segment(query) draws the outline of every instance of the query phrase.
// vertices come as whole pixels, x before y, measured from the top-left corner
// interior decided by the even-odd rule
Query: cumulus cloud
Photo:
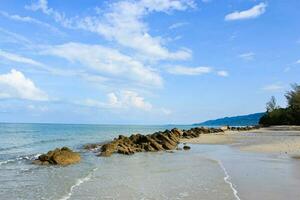
[[[177,66],[167,67],[167,72],[172,73],[170,74],[181,75],[199,75],[211,73],[213,71],[211,67],[203,67],[205,66],[197,67],[193,67]]]
[[[124,90],[116,94],[117,93],[111,93],[107,94],[107,102],[103,102],[91,99],[89,99],[85,100],[82,104],[86,106],[100,108],[115,108],[124,109],[133,108],[146,111],[151,111],[152,107],[153,108],[152,104],[148,102],[141,96],[136,92],[128,90]]]
[[[14,69],[12,69],[9,73],[0,75],[0,98],[16,98],[29,100],[40,101],[44,101],[49,100],[48,95],[43,91],[36,86],[33,81],[28,78],[21,72]]]
[[[102,15],[88,16],[81,18],[66,18],[65,15],[58,12],[51,8],[49,8],[47,0],[40,0],[27,7],[27,8],[35,11],[40,10],[44,13],[53,17],[56,21],[69,28],[77,28],[82,29],[99,34],[108,40],[114,41],[121,45],[135,50],[137,54],[141,54],[145,59],[158,60],[184,60],[191,57],[191,51],[187,49],[183,48],[175,52],[171,51],[163,45],[164,39],[158,36],[156,37],[150,35],[148,25],[143,20],[144,17],[154,12],[163,12],[168,13],[175,10],[181,11],[195,6],[194,0],[146,0],[132,1],[126,0],[114,2],[105,10],[104,10]]]
[[[142,63],[128,56],[121,53],[117,50],[101,46],[102,45],[90,45],[79,43],[67,43],[62,45],[52,46],[46,49],[43,53],[52,55],[64,58],[72,62],[78,62],[81,64],[98,71],[99,72],[104,74],[122,78],[126,78],[132,81],[135,81],[141,84],[158,87],[162,86],[162,78],[151,68],[146,66]]]
[[[247,19],[256,18],[265,13],[267,5],[266,3],[261,3],[247,10],[241,11],[236,11],[225,16],[225,19],[226,21],[241,20]]]

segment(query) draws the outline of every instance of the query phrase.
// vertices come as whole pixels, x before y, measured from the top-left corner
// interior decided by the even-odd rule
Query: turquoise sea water
[[[12,200],[19,199],[31,200],[44,199],[119,199],[124,200],[137,199],[141,200],[160,199],[205,199],[209,200],[270,199],[295,199],[299,198],[300,175],[297,171],[299,164],[286,159],[248,153],[242,153],[230,147],[221,145],[191,145],[192,149],[188,151],[176,151],[172,153],[163,152],[153,153],[138,153],[131,156],[115,155],[109,158],[97,157],[94,153],[85,151],[81,148],[83,144],[106,141],[116,137],[120,134],[127,135],[134,133],[146,134],[161,130],[170,129],[174,126],[138,126],[116,125],[74,125],[52,124],[0,124],[0,199]],[[65,167],[53,166],[40,166],[32,165],[31,161],[41,153],[61,146],[68,146],[80,152],[83,160],[78,164]],[[192,128],[188,126],[176,126],[183,129]]]

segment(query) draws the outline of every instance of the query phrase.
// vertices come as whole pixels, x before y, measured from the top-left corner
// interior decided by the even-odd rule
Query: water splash
[[[239,196],[238,197],[238,192],[234,185],[230,180],[231,179],[226,169],[221,161],[218,161],[218,163],[224,172],[225,175],[224,180],[231,188],[235,197],[237,200],[241,200]]]
[[[89,181],[91,178],[93,174],[98,168],[94,168],[88,175],[82,178],[78,179],[77,180],[75,184],[70,187],[69,193],[64,196],[61,198],[59,199],[62,200],[67,200],[71,197],[73,192],[76,187],[78,187],[85,182]]]

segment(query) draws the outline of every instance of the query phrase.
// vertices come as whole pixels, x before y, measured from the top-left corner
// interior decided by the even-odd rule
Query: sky
[[[7,122],[126,124],[188,124],[221,117],[247,114],[265,111],[265,105],[271,96],[275,96],[279,105],[284,107],[286,103],[284,95],[292,83],[299,83],[300,73],[300,1],[294,0],[145,0],[0,0],[0,121]]]

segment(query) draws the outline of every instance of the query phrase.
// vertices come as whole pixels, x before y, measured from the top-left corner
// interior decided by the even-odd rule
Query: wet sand
[[[263,153],[286,154],[292,157],[296,158],[300,157],[300,126],[272,126],[274,127],[263,128],[255,130],[238,132],[236,131],[226,131],[225,133],[209,134],[201,135],[200,137],[191,139],[185,139],[181,141],[183,142],[198,144],[226,144],[237,148],[242,151],[255,152]]]
[[[239,132],[227,131],[225,133],[209,134],[202,135],[198,138],[181,140],[189,144],[193,148],[204,148],[211,149],[202,153],[210,158],[221,161],[223,163],[237,192],[238,199],[249,200],[257,199],[268,200],[275,200],[288,199],[295,200],[299,199],[300,175],[300,127],[290,126],[274,126],[276,127],[263,128],[255,130]]]

